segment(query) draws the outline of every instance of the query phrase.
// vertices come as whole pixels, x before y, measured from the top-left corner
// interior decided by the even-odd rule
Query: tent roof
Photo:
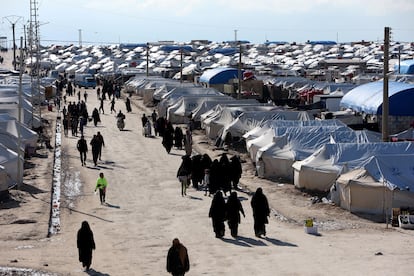
[[[397,73],[399,70],[399,74],[414,74],[414,59],[410,60],[405,60],[400,62],[400,67],[397,62],[394,67],[394,71]]]
[[[218,67],[220,68],[209,69],[211,70],[207,70],[200,76],[199,83],[218,84],[223,84],[227,83],[231,79],[237,79],[238,77],[238,69],[232,68]]]
[[[382,114],[383,92],[383,81],[372,82],[357,87],[345,94],[340,103],[340,107],[350,108],[356,111],[371,114]],[[396,116],[414,116],[414,110],[411,105],[414,101],[414,85],[400,82],[389,82],[389,115]]]
[[[383,182],[389,188],[392,190],[396,189],[403,190],[407,190],[414,191],[414,166],[412,162],[414,159],[414,154],[397,154],[395,155],[380,155],[372,157],[371,159],[364,167],[375,180],[379,182]]]

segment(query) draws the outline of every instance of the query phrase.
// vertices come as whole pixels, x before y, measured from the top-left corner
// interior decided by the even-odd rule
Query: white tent
[[[197,95],[183,95],[177,100],[175,104],[171,105],[167,110],[167,118],[170,122],[174,124],[187,123],[189,120],[189,115],[193,116],[192,115],[194,110],[205,102],[212,100],[225,101],[232,101],[233,99],[232,97],[224,95],[207,95],[203,96]]]
[[[19,136],[19,131],[22,145],[24,145],[25,151],[30,154],[34,152],[37,146],[38,137],[37,133],[31,130],[20,123],[14,118],[7,114],[0,114],[0,133],[7,133],[13,136],[17,140]]]
[[[223,99],[217,100],[212,100],[204,101],[203,103],[193,110],[193,119],[196,121],[201,121],[201,115],[206,113],[206,112],[214,110],[214,108],[218,105],[227,106],[231,105],[235,106],[250,105],[258,105],[259,103],[257,100],[253,99],[245,99],[239,100],[232,98],[230,100],[226,100],[224,97]]]
[[[338,126],[345,127],[347,126],[338,120],[309,120],[305,121],[299,120],[267,120],[261,125],[254,128],[243,135],[243,137],[246,141],[246,145],[248,150],[250,151],[250,147],[256,143],[254,142],[249,142],[252,140],[262,136],[270,130],[272,130],[270,133],[270,140],[269,138],[265,144],[264,141],[260,147],[256,147],[255,151],[253,155],[251,155],[252,160],[256,160],[255,154],[257,149],[270,143],[273,141],[273,137],[278,136],[284,135],[289,128],[309,127],[326,126]]]
[[[7,172],[4,167],[0,165],[0,194],[1,196],[1,192],[8,190],[9,186],[8,185],[8,179]]]
[[[331,197],[333,202],[343,208],[352,212],[359,213],[378,214],[385,215],[386,213],[391,214],[391,208],[396,208],[405,207],[414,208],[414,175],[413,166],[414,154],[406,155],[380,155],[373,157],[362,167],[342,174],[337,180],[331,190]]]
[[[15,185],[17,183],[22,183],[23,179],[23,172],[24,160],[22,156],[19,160],[18,158],[18,154],[15,152],[7,148],[2,144],[0,142],[0,166],[2,166],[7,174],[7,187],[11,187]],[[20,165],[17,165],[19,161]]]
[[[348,143],[326,144],[316,152],[307,158],[301,161],[296,161],[292,166],[294,169],[294,185],[298,188],[303,188],[311,190],[328,191],[335,181],[343,171],[362,167],[372,156],[381,155],[410,154],[414,154],[414,144],[409,142],[384,143],[363,143],[359,144],[353,143]]]
[[[330,142],[339,143],[360,143],[377,142],[381,141],[381,137],[378,135],[377,139],[371,140],[370,135],[366,135],[366,131],[355,131],[343,126],[321,126],[317,127],[308,127],[292,128],[283,135],[279,137],[274,137],[273,142],[257,150],[256,160],[261,157],[264,164],[264,178],[283,178],[293,182],[293,178],[294,174],[292,166],[295,161],[303,160],[311,155],[325,144]]]
[[[217,95],[225,96],[220,92],[213,88],[205,88],[200,86],[198,87],[176,87],[169,91],[161,97],[161,99],[157,106],[159,116],[167,117],[167,109],[178,101],[181,96],[190,95],[196,95],[200,97],[211,96],[219,96]]]
[[[241,138],[244,134],[258,126],[262,125],[265,121],[270,120],[292,120],[307,121],[312,119],[306,111],[297,111],[278,109],[276,106],[275,109],[268,111],[246,111],[241,114],[234,120],[230,123],[224,126],[222,133],[221,139],[224,140],[229,133],[232,138]]]
[[[216,139],[224,126],[229,124],[240,115],[244,112],[249,111],[269,111],[278,108],[271,105],[256,105],[234,106],[223,106],[219,105],[215,107],[215,112],[209,117],[203,120],[202,121],[202,126],[205,128],[207,136],[212,139]]]

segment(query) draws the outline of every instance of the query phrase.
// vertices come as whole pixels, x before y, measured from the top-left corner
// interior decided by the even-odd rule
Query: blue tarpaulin
[[[201,75],[199,81],[200,83],[217,84],[224,84],[228,83],[230,79],[238,79],[238,69],[232,68],[221,67],[219,68],[218,68],[207,70]],[[243,74],[243,71],[240,73]]]
[[[400,67],[397,63],[394,67],[394,71],[395,73],[404,74],[414,74],[414,59],[412,60],[405,60],[400,62]]]
[[[238,52],[238,49],[236,48],[217,48],[209,51],[209,55],[219,54],[228,55],[233,55]]]
[[[375,114],[382,115],[383,93],[383,84],[382,80],[377,82],[373,82],[361,85],[353,89],[344,95],[340,103],[340,106],[346,108],[350,108],[356,111],[368,114]],[[389,115],[394,116],[414,116],[414,85],[401,82],[394,82],[390,81],[389,84],[388,94],[389,98]]]
[[[177,50],[181,50],[181,49],[186,52],[192,52],[193,50],[193,48],[191,46],[187,45],[182,46],[178,45],[164,45],[160,47],[160,50],[167,52],[171,52]]]

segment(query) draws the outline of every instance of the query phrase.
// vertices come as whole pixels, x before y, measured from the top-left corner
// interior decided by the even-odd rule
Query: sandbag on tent
[[[355,131],[346,127],[338,127],[338,129],[330,129],[330,127],[303,127],[299,128],[291,129],[284,135],[279,137],[274,137],[273,142],[257,150],[256,160],[262,158],[264,165],[264,178],[282,178],[293,182],[294,172],[292,166],[295,161],[303,160],[311,155],[325,144],[330,143],[358,143],[381,142],[380,134],[372,140],[370,135],[366,135],[365,130],[361,131]]]
[[[171,123],[175,124],[179,124],[188,123],[189,119],[189,116],[193,117],[192,114],[193,110],[205,102],[211,100],[230,101],[234,99],[230,96],[220,95],[182,95],[175,103],[168,107],[167,112],[167,118]]]
[[[414,144],[409,142],[397,142],[395,143],[368,143],[362,144],[348,143],[326,144],[320,149],[312,155],[301,161],[296,161],[292,166],[294,169],[294,185],[298,188],[303,188],[311,190],[328,191],[343,170],[353,169],[362,167],[372,156],[381,155],[406,154],[414,154]]]
[[[414,155],[410,154],[404,155],[380,155],[372,157],[369,160],[363,167],[343,173],[337,180],[331,190],[331,198],[334,203],[344,209],[357,213],[379,214],[385,216],[386,212],[391,215],[391,208],[396,208],[405,207],[414,208],[414,181],[412,163],[414,159]]]

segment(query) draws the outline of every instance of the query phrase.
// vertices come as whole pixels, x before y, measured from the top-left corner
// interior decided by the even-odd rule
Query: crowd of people
[[[225,234],[225,221],[227,223],[231,236],[237,239],[238,233],[238,227],[241,222],[241,216],[245,216],[243,205],[236,192],[240,191],[239,181],[242,175],[242,167],[240,158],[237,154],[229,158],[227,153],[222,153],[218,158],[212,159],[207,153],[201,154],[193,152],[193,141],[192,132],[193,128],[191,123],[184,127],[179,125],[175,126],[162,116],[158,116],[155,110],[148,116],[144,113],[141,118],[143,132],[145,136],[160,137],[162,145],[169,154],[174,146],[177,151],[183,151],[182,160],[176,175],[181,185],[181,196],[187,196],[187,190],[191,185],[194,189],[204,192],[205,196],[212,197],[211,204],[208,216],[212,221],[213,230],[217,238],[223,238]],[[64,96],[63,117],[64,135],[68,137],[68,130],[72,129],[72,136],[78,137],[78,131],[81,135],[76,145],[80,155],[81,166],[86,166],[89,145],[92,152],[92,162],[96,166],[101,157],[102,149],[105,145],[104,138],[98,130],[87,143],[84,133],[84,127],[92,120],[95,127],[101,122],[100,113],[104,114],[104,103],[108,98],[110,106],[110,112],[116,112],[115,106],[116,100],[120,98],[120,91],[109,82],[104,81],[102,88],[98,87],[96,91],[99,107],[94,107],[90,118],[86,106],[87,94],[81,99],[78,92],[78,102],[67,102],[67,96],[75,96],[76,91],[69,81],[66,87],[66,92]],[[260,187],[254,194],[251,200],[254,222],[254,232],[257,237],[266,236],[265,224],[267,224],[270,213],[268,202]],[[187,250],[176,237],[167,255],[167,271],[174,275],[184,275],[189,269],[190,265]],[[95,248],[92,231],[89,226],[88,222],[84,221],[78,233],[77,243],[79,251],[79,260],[87,271],[90,267],[92,258],[92,252]],[[100,204],[105,204],[106,190],[108,182],[101,172],[96,182],[95,192],[99,191]],[[126,97],[125,104],[127,113],[132,111],[130,97]],[[152,136],[152,128],[154,132],[154,136]]]

